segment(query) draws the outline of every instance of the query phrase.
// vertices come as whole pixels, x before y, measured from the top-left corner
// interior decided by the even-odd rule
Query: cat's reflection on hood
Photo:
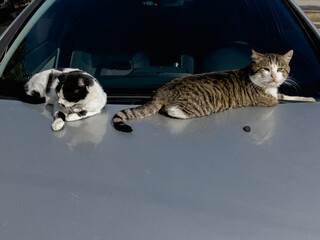
[[[101,113],[81,120],[75,121],[67,122],[67,128],[65,128],[60,131],[54,133],[55,136],[63,139],[66,143],[70,151],[79,153],[87,155],[95,151],[96,146],[101,142],[106,132],[108,123],[108,115],[106,110],[104,108]],[[52,113],[53,109],[53,105],[44,105],[41,114],[51,119],[53,118]]]
[[[227,128],[230,126],[239,126],[239,131],[243,131],[242,127],[249,125],[251,129],[250,133],[247,134],[254,144],[260,145],[273,138],[276,123],[275,118],[275,108],[273,107],[266,108],[252,107],[253,108],[234,109],[227,111],[212,114],[208,116],[199,118],[184,120],[176,119],[163,116],[161,117],[161,121],[157,121],[156,125],[160,125],[173,134],[179,135],[185,137],[191,136],[199,138],[210,135],[222,128]],[[154,118],[152,121],[159,118]]]
[[[67,127],[57,132],[52,132],[55,136],[66,142],[69,150],[73,152],[77,152],[88,156],[95,151],[96,147],[102,140],[107,130],[108,120],[108,113],[105,107],[99,114],[83,119],[76,121],[67,122]],[[42,115],[51,120],[53,119],[53,106],[44,104],[34,105],[25,104],[25,106],[37,112]],[[49,124],[47,130],[51,132]]]
[[[67,122],[68,127],[60,132],[56,132],[55,134],[58,138],[63,136],[63,139],[67,144],[70,151],[88,154],[94,152],[96,147],[102,140],[106,132],[107,128],[108,116],[107,112],[104,109],[101,113],[78,121]]]

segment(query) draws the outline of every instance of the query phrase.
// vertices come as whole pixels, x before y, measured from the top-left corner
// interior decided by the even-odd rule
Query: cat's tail
[[[147,103],[141,106],[122,110],[115,114],[112,120],[115,128],[119,131],[126,132],[132,132],[132,128],[128,125],[125,122],[129,120],[135,120],[154,115],[155,114],[162,108],[163,104],[162,102],[157,101],[153,101],[147,102]]]

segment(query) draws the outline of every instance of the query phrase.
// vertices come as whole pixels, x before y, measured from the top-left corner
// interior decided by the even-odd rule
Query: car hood
[[[320,103],[300,103],[280,104],[276,107],[264,108],[253,107],[231,110],[201,118],[186,120],[171,119],[160,114],[130,123],[134,131],[128,134],[116,131],[111,124],[112,117],[117,111],[132,106],[108,105],[101,114],[83,120],[67,123],[63,130],[55,133],[50,129],[52,121],[50,106],[28,104],[16,101],[0,100],[0,145],[0,239],[69,239],[117,239],[121,240],[162,239],[256,239],[320,239],[320,173],[320,130],[319,126],[320,112]],[[242,129],[248,125],[252,130],[248,133]]]

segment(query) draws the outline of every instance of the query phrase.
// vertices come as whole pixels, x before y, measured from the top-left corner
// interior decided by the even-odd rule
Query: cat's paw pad
[[[54,131],[58,131],[62,129],[64,127],[65,123],[61,118],[59,118],[55,120],[52,124],[52,130]]]

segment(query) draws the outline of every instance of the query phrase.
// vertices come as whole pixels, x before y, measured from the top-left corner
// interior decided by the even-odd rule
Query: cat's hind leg
[[[168,115],[175,118],[182,119],[187,119],[191,117],[182,109],[180,108],[182,107],[176,106],[171,106],[167,108],[166,107],[165,111],[167,114]]]

